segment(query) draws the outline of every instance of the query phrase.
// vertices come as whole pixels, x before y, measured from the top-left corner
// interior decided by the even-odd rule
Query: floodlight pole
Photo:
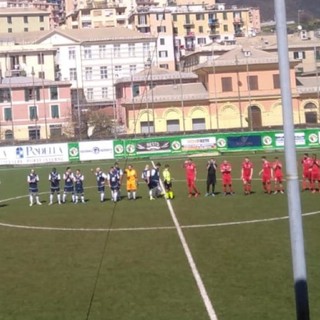
[[[282,107],[284,130],[286,173],[287,185],[289,218],[291,245],[293,270],[297,320],[309,320],[309,310],[308,293],[304,244],[301,209],[300,193],[297,166],[292,106],[292,101],[290,79],[290,73],[288,53],[288,43],[286,25],[286,19],[285,0],[274,0],[276,23],[279,61]]]

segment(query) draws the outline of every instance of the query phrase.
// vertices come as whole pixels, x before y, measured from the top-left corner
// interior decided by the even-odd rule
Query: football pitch
[[[168,203],[163,197],[150,202],[145,182],[139,179],[138,199],[129,201],[122,185],[122,200],[115,204],[110,201],[110,192],[106,190],[107,201],[100,203],[95,178],[89,169],[101,166],[106,173],[113,161],[71,164],[73,171],[79,168],[85,176],[85,204],[72,204],[69,197],[67,204],[49,206],[49,186],[48,175],[53,165],[35,167],[40,177],[40,199],[42,206],[29,207],[27,178],[30,168],[0,168],[0,245],[1,249],[0,264],[1,283],[0,288],[0,320],[11,320],[213,320],[214,316],[208,309],[208,305],[213,307],[214,312],[219,320],[283,320],[296,318],[293,284],[287,203],[286,195],[268,195],[263,193],[258,173],[261,168],[261,154],[249,154],[254,166],[253,195],[247,196],[243,195],[240,171],[244,154],[216,156],[219,165],[225,158],[232,163],[235,196],[223,196],[219,172],[215,197],[205,197],[206,158],[194,158],[198,173],[197,183],[202,193],[198,198],[188,198],[183,167],[184,159],[153,159],[161,162],[163,168],[166,163],[170,165],[175,198]],[[301,193],[311,319],[320,319],[320,194]],[[145,164],[151,164],[151,159],[136,161],[120,161],[121,168],[130,163],[137,169],[139,178]],[[283,154],[267,153],[267,158],[272,161],[276,155],[283,160]],[[67,165],[57,165],[58,173],[63,174]]]

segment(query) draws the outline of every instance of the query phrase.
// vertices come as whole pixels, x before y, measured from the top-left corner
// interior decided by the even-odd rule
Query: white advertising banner
[[[50,144],[30,145],[26,145],[7,147],[0,147],[0,165],[22,165],[31,164],[46,163],[65,162],[69,162],[68,153],[68,143],[61,143],[57,144]]]
[[[303,132],[296,132],[295,135],[295,145],[298,146],[302,146],[306,145],[305,133]],[[284,146],[284,133],[276,133],[275,136],[275,144],[277,147],[282,146],[280,147]]]
[[[89,141],[79,142],[80,161],[95,160],[99,160],[112,159],[114,158],[113,141],[111,140],[106,140],[102,141]]]

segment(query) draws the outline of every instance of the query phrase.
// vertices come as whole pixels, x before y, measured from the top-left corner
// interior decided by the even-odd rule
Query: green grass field
[[[125,198],[115,205],[110,200],[109,191],[106,203],[100,203],[94,177],[89,169],[100,165],[106,172],[112,162],[71,165],[74,170],[79,167],[85,175],[85,188],[86,204],[67,204],[48,206],[49,190],[48,175],[52,167],[46,166],[35,168],[39,175],[42,206],[29,207],[26,178],[30,168],[0,168],[1,191],[0,214],[0,244],[1,248],[0,265],[1,282],[0,297],[0,319],[7,320],[121,320],[204,320],[209,318],[166,203],[165,199],[149,200],[146,186],[140,182],[137,201],[129,201]],[[240,165],[244,155],[230,155],[224,156],[233,164],[233,172],[235,195],[225,197],[220,194],[215,197],[205,197],[206,158],[194,158],[198,168],[198,184],[202,192],[199,198],[188,198],[182,166],[183,159],[159,159],[162,164],[169,163],[174,181],[175,198],[171,203],[215,311],[219,320],[295,319],[295,308],[288,219],[269,220],[267,219],[287,216],[287,200],[285,195],[267,195],[263,193],[258,175],[261,167],[260,155],[251,154],[255,166],[253,188],[254,194],[244,197],[240,180]],[[320,319],[320,235],[319,231],[320,215],[315,214],[303,217],[307,264],[311,319]],[[320,212],[320,194],[305,192],[301,194],[303,213]],[[150,160],[132,162],[140,174],[145,164]],[[62,174],[66,166],[58,165],[58,170]],[[218,180],[216,191],[221,192],[221,184]],[[267,155],[270,160],[276,155],[271,153]],[[220,164],[224,157],[218,156],[217,160]]]

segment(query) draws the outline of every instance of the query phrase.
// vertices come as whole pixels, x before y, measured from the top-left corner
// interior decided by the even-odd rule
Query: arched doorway
[[[248,125],[252,130],[259,129],[262,127],[262,117],[260,108],[257,106],[249,106],[248,111]]]
[[[317,124],[318,122],[318,117],[317,106],[313,103],[308,103],[304,106],[305,122],[307,124]]]
[[[13,138],[13,131],[11,130],[6,130],[5,133],[5,140],[12,140]]]

